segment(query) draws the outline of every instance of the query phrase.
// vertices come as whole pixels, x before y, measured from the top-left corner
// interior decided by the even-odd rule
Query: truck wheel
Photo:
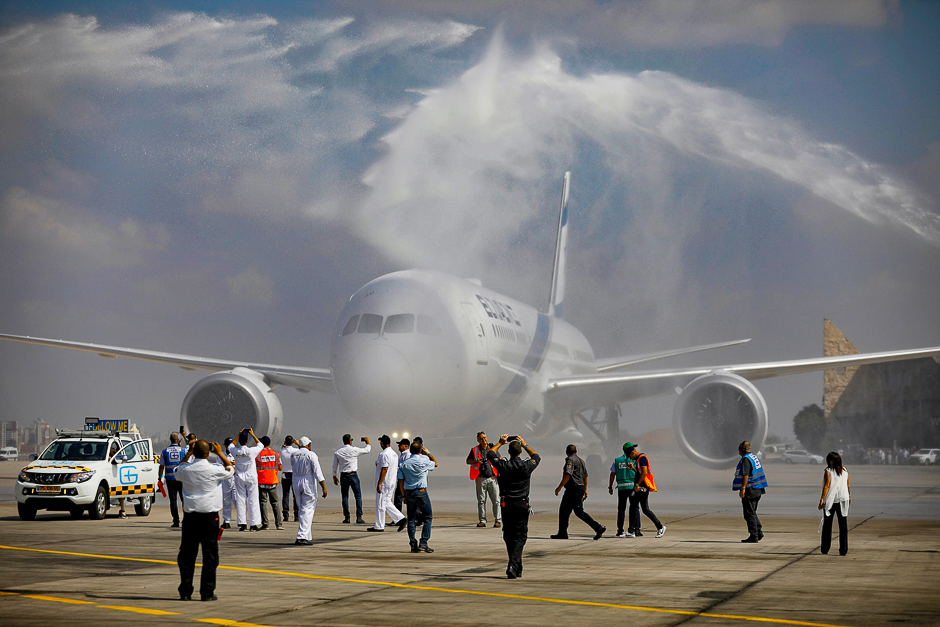
[[[72,519],[81,519],[85,512],[85,508],[76,506],[72,506],[69,511]]]
[[[37,512],[37,508],[24,503],[18,503],[17,506],[20,519],[26,521],[30,521],[34,520]]]
[[[153,497],[150,495],[143,495],[138,499],[139,503],[135,505],[135,511],[138,516],[148,516],[151,512],[153,501]]]
[[[109,494],[108,489],[104,486],[99,486],[93,502],[89,508],[89,515],[92,519],[101,520],[105,518],[109,503]]]

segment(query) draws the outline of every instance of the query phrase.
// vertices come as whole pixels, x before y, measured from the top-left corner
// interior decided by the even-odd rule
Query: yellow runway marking
[[[193,619],[194,621],[227,626],[234,627],[266,627],[268,626],[225,619],[207,618],[203,619]]]
[[[220,565],[220,569],[331,581],[343,582],[417,590],[481,596],[495,598],[503,598],[592,607],[599,607],[688,616],[696,616],[789,625],[798,625],[808,627],[847,627],[849,626],[822,623],[741,615],[734,615],[670,609],[645,606],[638,606],[521,595],[482,591],[466,590],[371,580],[367,580],[301,573]],[[175,561],[70,552],[0,545],[0,549],[15,550],[106,559],[162,564],[177,565]],[[231,622],[215,624],[238,625],[249,625],[244,623]]]
[[[69,599],[65,598],[42,595],[21,595],[25,598],[29,598],[33,599],[60,602],[74,604],[94,604],[93,602],[80,600]]]
[[[154,615],[178,615],[181,613],[153,609],[141,608],[129,606],[96,605],[97,607],[116,610],[133,612]]]

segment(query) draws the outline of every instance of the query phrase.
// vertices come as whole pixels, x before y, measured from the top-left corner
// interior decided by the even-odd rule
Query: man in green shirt
[[[616,458],[612,464],[610,471],[609,484],[608,488],[609,494],[613,495],[613,485],[616,478],[618,497],[617,538],[634,537],[639,534],[639,512],[635,515],[636,520],[630,522],[628,532],[624,532],[624,517],[629,499],[633,492],[636,478],[635,466],[630,457],[628,450],[633,450],[635,444],[628,442],[623,445],[624,455]]]

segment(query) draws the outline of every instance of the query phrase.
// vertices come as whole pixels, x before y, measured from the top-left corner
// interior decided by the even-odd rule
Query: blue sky
[[[343,303],[358,287],[384,272],[419,266],[465,275],[536,306],[547,300],[556,202],[564,170],[573,171],[567,314],[604,357],[752,336],[751,344],[704,357],[722,363],[819,356],[823,316],[832,319],[862,351],[940,345],[940,117],[940,6],[927,2],[853,1],[575,2],[451,2],[173,3],[1,2],[0,18],[0,331],[291,365],[327,365],[328,335]],[[0,345],[0,397],[7,419],[74,425],[87,415],[135,418],[154,432],[178,424],[179,403],[198,376],[155,364],[118,362],[44,348]],[[771,431],[786,435],[799,407],[822,399],[822,373],[760,383],[771,410]],[[341,410],[332,397],[281,392],[288,431],[323,429]],[[625,407],[629,428],[638,433],[669,422],[671,398]]]

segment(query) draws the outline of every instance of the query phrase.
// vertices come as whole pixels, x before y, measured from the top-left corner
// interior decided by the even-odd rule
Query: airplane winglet
[[[563,318],[563,310],[565,286],[565,276],[567,236],[568,232],[568,216],[567,207],[571,172],[567,171],[564,176],[561,205],[556,243],[551,289],[548,310],[554,317]]]

